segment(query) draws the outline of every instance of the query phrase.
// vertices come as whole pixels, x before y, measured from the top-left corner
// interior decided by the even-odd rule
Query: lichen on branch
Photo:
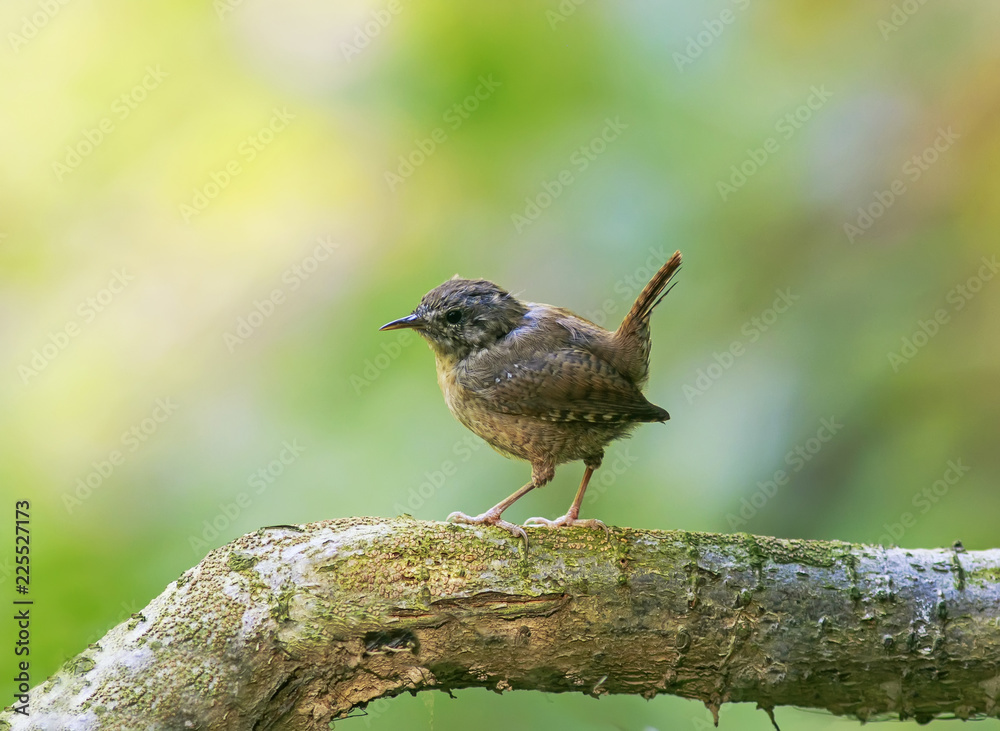
[[[134,619],[120,625],[33,691],[29,717],[5,711],[0,720],[16,729],[87,728],[319,729],[376,699],[429,689],[452,691],[469,687],[651,696],[669,693],[702,701],[715,711],[726,702],[754,702],[768,711],[782,705],[816,708],[863,719],[1000,716],[1000,551],[914,550],[752,536],[612,529],[610,535],[589,529],[531,530],[531,550],[498,529],[396,519],[356,518],[258,530],[214,551],[172,584]]]

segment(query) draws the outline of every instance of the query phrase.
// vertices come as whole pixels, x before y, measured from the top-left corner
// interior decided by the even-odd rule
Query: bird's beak
[[[419,330],[425,329],[425,321],[416,314],[411,314],[388,323],[379,328],[379,331],[409,328]]]

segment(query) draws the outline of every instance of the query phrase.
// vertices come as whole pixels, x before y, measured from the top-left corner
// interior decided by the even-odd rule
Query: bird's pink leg
[[[528,492],[537,486],[534,480],[521,488],[516,492],[487,511],[477,516],[473,517],[458,511],[451,513],[446,519],[451,522],[474,525],[495,525],[510,532],[516,537],[523,538],[527,545],[527,535],[521,526],[509,522],[501,519],[501,514],[515,502]]]
[[[525,522],[525,526],[537,526],[550,528],[565,527],[578,527],[601,528],[610,538],[610,532],[607,526],[601,521],[595,519],[585,520],[578,520],[579,513],[583,498],[591,477],[596,467],[588,465],[573,502],[566,514],[554,520],[537,517],[530,518]]]

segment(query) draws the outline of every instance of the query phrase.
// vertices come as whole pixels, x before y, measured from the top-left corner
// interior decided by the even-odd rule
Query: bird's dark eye
[[[445,316],[446,321],[451,324],[458,324],[463,318],[463,314],[461,310],[457,309],[452,309],[447,312]]]

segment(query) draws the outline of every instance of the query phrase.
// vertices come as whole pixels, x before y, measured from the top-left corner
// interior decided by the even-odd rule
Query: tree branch
[[[672,694],[703,701],[715,711],[725,702],[753,701],[769,711],[778,704],[817,708],[866,720],[886,715],[927,720],[937,715],[1000,717],[1000,551],[912,550],[738,535],[615,530],[532,530],[530,553],[500,530],[409,520],[359,518],[259,530],[215,551],[167,587],[141,614],[120,625],[31,693],[28,717],[6,709],[0,719],[16,729],[319,729],[376,699],[410,691],[475,687],[587,693]]]

